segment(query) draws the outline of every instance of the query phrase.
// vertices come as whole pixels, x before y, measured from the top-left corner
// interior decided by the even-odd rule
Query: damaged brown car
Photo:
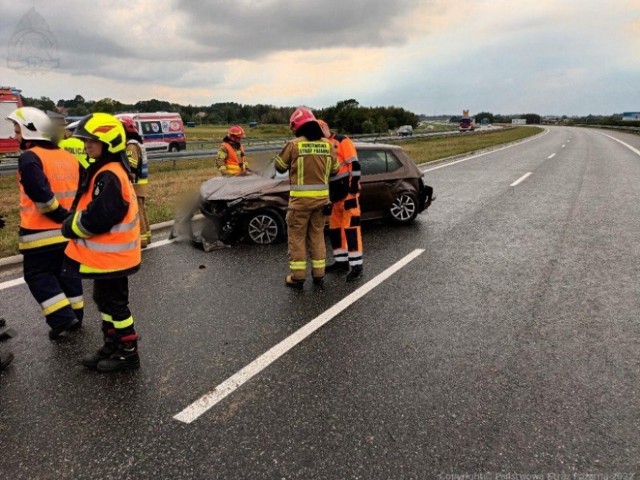
[[[227,244],[243,240],[263,245],[276,243],[286,238],[286,228],[285,217],[289,199],[289,182],[287,174],[278,174],[272,162],[259,174],[231,177],[215,177],[203,183],[200,188],[199,209],[205,217],[213,220],[222,226],[219,238]],[[423,174],[399,146],[380,144],[355,143],[362,170],[360,197],[362,220],[386,219],[399,224],[409,224],[432,203],[434,190],[424,182]],[[205,224],[203,235],[207,228]]]

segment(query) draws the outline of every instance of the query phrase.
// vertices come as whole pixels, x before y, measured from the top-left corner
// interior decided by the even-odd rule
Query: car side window
[[[389,152],[387,154],[387,172],[393,172],[401,168],[402,166],[401,162],[399,160],[393,153]]]
[[[385,151],[367,150],[358,151],[358,157],[361,167],[362,175],[371,175],[385,173],[387,172],[387,156]]]

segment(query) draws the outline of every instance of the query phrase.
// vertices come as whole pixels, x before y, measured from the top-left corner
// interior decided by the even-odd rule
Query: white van
[[[398,136],[412,136],[413,132],[413,128],[412,125],[403,125],[398,128],[397,133]]]
[[[175,152],[186,149],[186,139],[183,122],[181,117],[178,113],[164,112],[157,112],[155,113],[123,113],[116,115],[118,118],[129,117],[135,122],[138,128],[138,133],[143,137],[146,152],[159,151],[164,151]]]

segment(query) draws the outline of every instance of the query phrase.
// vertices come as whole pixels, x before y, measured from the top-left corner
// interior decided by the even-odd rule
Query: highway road
[[[141,337],[141,370],[107,376],[84,370],[77,361],[100,344],[99,322],[87,282],[86,327],[62,341],[51,342],[34,300],[15,276],[0,278],[0,311],[21,336],[0,345],[17,355],[11,367],[0,375],[0,478],[183,479],[382,479],[631,478],[640,471],[640,295],[640,137],[629,134],[552,126],[543,133],[521,144],[426,167],[427,177],[438,195],[431,209],[412,226],[400,228],[378,223],[364,226],[365,277],[360,284],[346,284],[341,276],[328,278],[325,290],[288,291],[282,283],[287,270],[286,245],[267,247],[246,245],[207,254],[186,244],[159,241],[144,253],[143,269],[131,279],[132,308]]]

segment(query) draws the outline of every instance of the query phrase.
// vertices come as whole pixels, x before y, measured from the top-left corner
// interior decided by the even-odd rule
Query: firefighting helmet
[[[42,140],[51,141],[51,135],[54,129],[53,122],[46,113],[34,107],[22,107],[13,111],[6,119],[15,123],[20,127],[21,136],[23,140]]]
[[[317,121],[314,115],[308,108],[304,107],[298,107],[293,113],[290,118],[290,127],[293,132],[295,132],[303,125],[311,121]]]
[[[75,129],[73,136],[83,139],[90,139],[99,141],[106,145],[109,152],[114,154],[125,151],[126,147],[126,137],[124,128],[122,123],[119,119],[112,115],[104,113],[93,113],[83,118]]]
[[[320,119],[317,120],[317,121],[320,127],[325,138],[331,138],[332,134],[332,133],[329,126],[324,120]]]
[[[227,132],[227,136],[234,140],[239,140],[245,137],[245,133],[242,127],[238,125],[234,125],[229,128]]]
[[[133,133],[138,133],[138,129],[136,124],[134,120],[130,117],[120,117],[120,121],[121,121],[126,132]]]

